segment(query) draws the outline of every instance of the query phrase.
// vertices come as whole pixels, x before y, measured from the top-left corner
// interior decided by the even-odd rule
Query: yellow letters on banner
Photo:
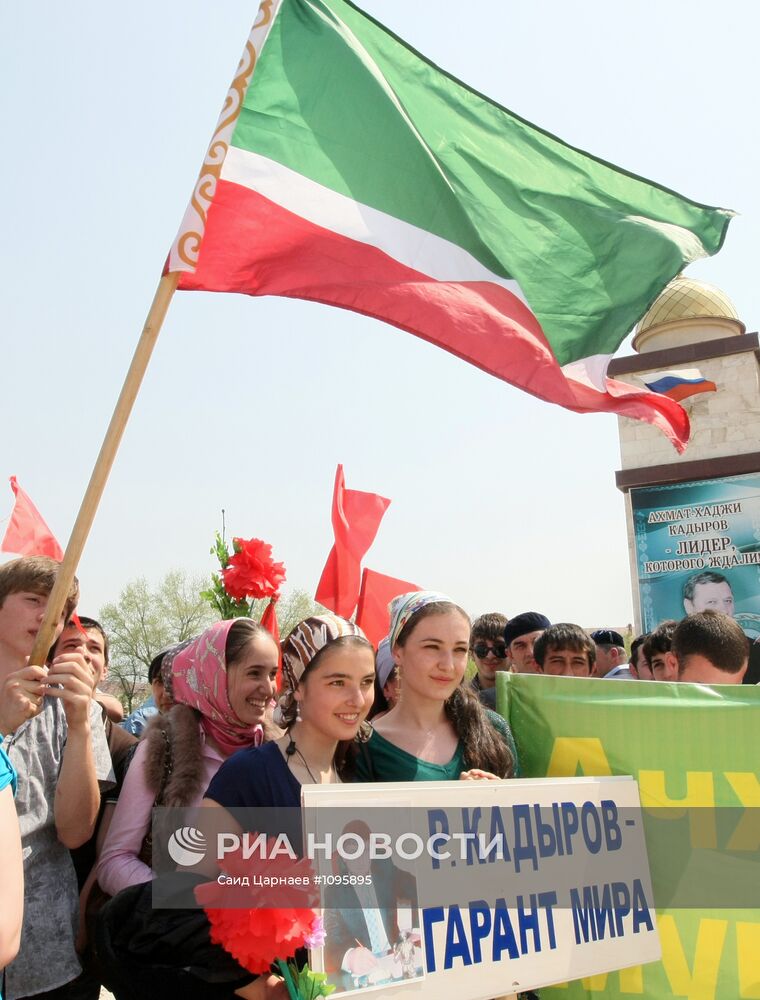
[[[670,914],[659,914],[658,922],[663,954],[662,963],[672,996],[692,1000],[729,1000],[717,993],[719,969],[724,955],[729,920],[705,918],[700,919],[694,952],[693,967],[689,964],[675,917]],[[736,922],[736,938],[739,1000],[760,1000],[760,923]],[[608,990],[614,994],[645,996],[644,977],[645,967],[637,966],[583,979],[579,984],[583,990],[592,993],[604,993]],[[568,989],[572,984],[555,984],[550,990]],[[616,990],[615,977],[618,981]]]
[[[691,1000],[716,1000],[718,974],[728,925],[728,921],[706,918],[699,921],[693,968],[689,967],[674,917],[667,914],[658,917],[658,926],[662,947],[662,961],[673,995]]]
[[[597,738],[557,737],[554,741],[551,758],[547,770],[547,777],[572,777],[581,774],[587,776],[610,776],[612,772],[601,740]]]
[[[742,805],[750,809],[740,821],[727,845],[727,850],[752,851],[758,851],[760,847],[760,782],[756,774],[749,772],[725,772],[726,779]]]
[[[727,784],[746,812],[735,828],[725,849],[740,851],[760,851],[760,780],[755,772],[724,772],[690,771],[675,773],[658,770],[641,770],[637,775],[643,809],[657,809],[658,818],[682,819],[688,813],[692,846],[710,849],[718,848],[715,813],[717,781],[721,804],[726,806]],[[730,1000],[718,995],[719,970],[724,957],[729,921],[707,916],[699,920],[691,965],[687,956],[675,916],[667,912],[658,914],[658,927],[662,948],[662,965],[672,996],[687,1000]],[[546,777],[612,775],[612,770],[602,741],[596,737],[555,737]],[[736,922],[735,926],[738,1000],[760,1000],[760,922]],[[585,979],[575,985],[592,994],[645,995],[645,982],[651,973],[645,967],[637,966]],[[573,984],[557,984],[550,989],[567,989]],[[725,955],[726,961],[733,960],[733,947]]]
[[[714,849],[718,847],[714,808],[715,802],[713,772],[693,771],[685,771],[686,790],[684,795],[678,798],[671,798],[666,790],[666,775],[665,771],[641,770],[639,774],[639,783],[642,807],[646,809],[656,809],[659,819],[669,818],[678,819],[683,817],[685,809],[689,809],[690,834],[692,847]],[[664,809],[670,810],[666,817]]]
[[[674,775],[666,776],[666,771],[642,770],[638,773],[642,806],[646,809],[657,809],[659,818],[681,819],[688,811],[692,847],[717,850],[718,846],[714,808],[716,803],[715,788],[716,775],[706,771],[686,771],[683,776],[687,788],[682,796],[671,797],[666,790],[667,779],[672,784]],[[555,737],[546,773],[546,777],[589,776],[604,776],[612,774],[611,766],[600,738],[576,737]],[[760,781],[754,772],[727,772],[717,775],[719,781],[723,776],[742,805],[750,810],[740,821],[726,847],[730,850],[756,851],[760,849]]]
[[[760,1000],[760,923],[737,922],[736,927],[739,989],[739,997],[743,1000]]]

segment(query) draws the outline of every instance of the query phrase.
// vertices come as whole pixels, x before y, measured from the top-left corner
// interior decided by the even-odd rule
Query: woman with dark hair
[[[297,625],[282,645],[283,689],[275,719],[286,729],[285,736],[263,745],[242,750],[220,765],[210,784],[197,819],[209,843],[216,842],[216,831],[236,828],[228,808],[300,806],[301,785],[340,781],[344,773],[346,753],[371,707],[375,669],[374,650],[356,625],[330,614],[309,618]],[[149,887],[143,884],[118,895],[105,908],[99,931],[99,944],[107,956],[110,974],[105,982],[119,1000],[162,1000],[173,993],[185,1000],[242,997],[248,1000],[287,1000],[288,991],[278,976],[252,976],[210,938],[210,927],[203,911],[184,909],[154,909]],[[176,873],[178,899],[187,899],[197,879],[204,881],[219,874],[213,854],[193,867],[193,873]]]
[[[153,806],[182,807],[200,804],[205,788],[226,758],[238,750],[263,743],[266,711],[274,694],[278,663],[278,645],[266,629],[248,618],[216,622],[196,638],[172,648],[164,655],[161,671],[166,691],[173,704],[169,711],[151,720],[127,773],[97,865],[99,887],[112,896],[128,886],[152,880],[150,833]]]
[[[391,605],[390,645],[399,674],[400,698],[396,706],[374,723],[369,739],[358,747],[356,767],[357,775],[361,781],[391,781],[473,779],[511,777],[517,773],[517,753],[509,727],[501,717],[483,707],[474,692],[462,684],[468,660],[470,621],[466,613],[443,594],[423,590],[400,596]]]
[[[297,625],[282,645],[284,686],[274,718],[286,731],[282,737],[268,745],[236,755],[221,768],[208,788],[203,805],[229,807],[276,806],[300,806],[300,785],[307,783],[317,784],[341,781],[345,773],[347,752],[366,717],[372,704],[375,673],[374,650],[357,625],[329,613],[308,618]]]

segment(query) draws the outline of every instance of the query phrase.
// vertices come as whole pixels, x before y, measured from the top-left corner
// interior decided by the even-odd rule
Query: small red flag
[[[273,596],[268,602],[263,612],[260,623],[265,628],[268,630],[277,644],[278,650],[278,660],[277,689],[280,690],[282,685],[282,662],[281,647],[279,627],[276,611],[276,603],[279,596]]]
[[[330,552],[315,594],[315,599],[325,607],[344,618],[350,618],[358,603],[361,578],[361,561],[374,540],[382,518],[391,501],[377,494],[346,489],[342,464],[337,466],[332,507],[332,520],[335,542]]]
[[[63,550],[28,495],[19,487],[15,476],[10,476],[11,488],[16,498],[5,535],[0,545],[0,550],[20,555],[42,555],[47,556],[59,562],[63,560]]]
[[[365,568],[363,572],[356,618],[356,622],[376,649],[380,641],[388,635],[390,620],[388,605],[396,596],[423,589],[415,584],[385,575]]]

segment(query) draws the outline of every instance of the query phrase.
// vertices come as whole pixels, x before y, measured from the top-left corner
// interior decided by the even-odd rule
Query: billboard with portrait
[[[760,637],[760,477],[759,473],[631,489],[631,500],[642,629],[649,632],[664,619],[681,619],[684,614],[712,609],[734,616],[752,641]]]

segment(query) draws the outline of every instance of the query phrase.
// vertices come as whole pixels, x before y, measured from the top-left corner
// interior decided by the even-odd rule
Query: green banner
[[[760,723],[760,691],[753,686],[722,685],[714,687],[686,684],[569,678],[499,672],[497,676],[497,704],[502,715],[509,720],[518,746],[522,773],[525,777],[555,777],[630,774],[638,780],[645,819],[655,901],[674,904],[657,910],[663,961],[542,990],[542,998],[664,998],[681,997],[696,1000],[760,1000],[760,786],[756,737]]]

